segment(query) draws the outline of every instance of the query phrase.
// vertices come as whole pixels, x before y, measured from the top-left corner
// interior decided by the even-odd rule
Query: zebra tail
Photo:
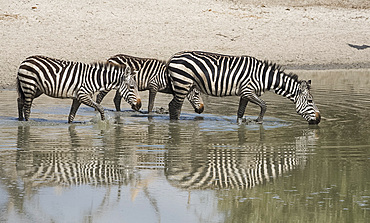
[[[25,95],[21,87],[20,81],[18,77],[17,76],[16,84],[17,86],[18,98],[25,99]]]
[[[25,95],[21,87],[19,78],[17,77],[16,83],[17,87],[18,96],[17,100],[18,110],[18,119],[19,121],[23,121],[24,120],[23,111],[25,96]]]

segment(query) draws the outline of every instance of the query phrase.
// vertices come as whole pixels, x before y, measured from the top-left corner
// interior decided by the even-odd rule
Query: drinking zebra
[[[148,113],[152,112],[154,106],[154,102],[157,92],[168,93],[172,93],[172,90],[169,81],[166,62],[160,60],[148,58],[141,58],[122,54],[118,54],[108,59],[109,62],[120,65],[120,64],[124,64],[130,66],[136,73],[136,79],[139,91],[149,90],[149,96]],[[202,113],[204,109],[204,105],[201,97],[200,96],[200,91],[193,87],[186,96],[197,113]],[[122,96],[117,91],[114,99],[114,103],[117,111],[120,111],[120,107],[121,101]],[[99,104],[110,90],[102,90],[98,95],[96,101]]]
[[[177,119],[179,118],[184,98],[191,88],[195,85],[203,93],[218,97],[235,95],[240,96],[240,100],[237,115],[237,122],[241,123],[248,101],[260,106],[261,110],[259,115],[256,121],[261,124],[266,110],[266,103],[259,98],[265,91],[274,90],[275,93],[286,97],[295,103],[297,113],[311,124],[318,124],[321,118],[320,113],[314,102],[310,91],[311,81],[299,80],[297,75],[284,73],[278,65],[247,56],[231,56],[205,52],[192,51],[194,52],[180,52],[174,55],[170,60],[168,65],[169,73],[173,86],[174,96],[172,100],[169,104],[170,119]]]
[[[138,92],[136,83],[132,75],[130,67],[114,65],[109,63],[102,63],[86,64],[79,62],[64,61],[43,56],[31,56],[22,62],[19,68],[17,78],[18,100],[18,106],[19,120],[29,120],[30,112],[32,101],[43,93],[49,96],[57,98],[72,98],[73,101],[68,119],[68,123],[72,122],[81,103],[94,108],[100,112],[102,121],[105,119],[103,107],[95,102],[91,97],[93,93],[104,90],[117,89],[121,96],[131,105],[134,110],[139,110],[141,106],[141,101]]]

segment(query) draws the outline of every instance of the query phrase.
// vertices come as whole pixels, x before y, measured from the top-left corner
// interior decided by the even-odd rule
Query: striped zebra
[[[128,101],[134,110],[139,110],[141,106],[141,101],[138,92],[136,83],[132,75],[130,67],[114,65],[109,63],[102,63],[86,64],[79,62],[64,61],[43,56],[31,56],[22,62],[19,68],[17,78],[18,100],[18,106],[19,120],[29,120],[31,104],[35,98],[39,97],[43,93],[49,96],[57,98],[72,98],[73,101],[68,119],[68,123],[72,122],[81,103],[94,108],[100,112],[102,121],[105,119],[103,107],[92,100],[92,94],[98,91],[104,90],[117,89],[127,102]]]
[[[265,91],[272,90],[277,94],[284,96],[295,103],[297,113],[301,115],[310,124],[318,124],[321,118],[320,113],[314,102],[310,91],[311,81],[299,80],[297,75],[291,74],[286,74],[278,65],[247,56],[231,56],[205,52],[194,51],[192,52],[180,52],[174,55],[170,60],[168,65],[169,73],[173,87],[174,97],[169,104],[170,119],[178,119],[180,115],[181,109],[185,95],[188,93],[189,89],[195,86],[203,93],[213,96],[240,96],[240,100],[237,115],[237,122],[241,123],[248,101],[260,106],[261,110],[259,115],[256,121],[261,124],[266,110],[266,103],[259,98]]]
[[[149,90],[149,96],[148,113],[152,112],[154,106],[154,102],[157,92],[168,93],[172,93],[172,89],[170,87],[168,74],[167,69],[167,63],[164,61],[148,58],[141,58],[122,54],[118,54],[108,59],[109,62],[120,65],[122,64],[130,66],[134,70],[136,74],[136,79],[139,91]],[[203,99],[200,96],[200,91],[195,88],[191,88],[187,97],[192,106],[197,113],[202,113],[204,109]],[[114,99],[114,103],[117,111],[120,111],[120,107],[121,101],[122,96],[117,91]],[[110,90],[104,90],[99,93],[96,100],[99,104]]]

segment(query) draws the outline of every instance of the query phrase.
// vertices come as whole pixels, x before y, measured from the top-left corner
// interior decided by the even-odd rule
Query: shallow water
[[[181,118],[178,122],[170,122],[167,114],[156,114],[150,121],[145,114],[131,111],[127,103],[123,103],[124,112],[113,112],[112,92],[103,102],[109,120],[101,122],[97,113],[89,107],[81,106],[73,124],[67,124],[67,117],[72,101],[50,98],[45,96],[35,99],[30,122],[18,122],[16,118],[16,91],[0,91],[0,125],[0,221],[11,222],[299,222],[366,222],[370,217],[370,136],[370,97],[370,71],[296,71],[300,78],[312,79],[312,93],[323,118],[319,126],[309,126],[295,111],[294,105],[288,100],[272,93],[266,93],[263,97],[268,106],[263,126],[250,122],[240,125],[236,125],[236,115],[239,99],[235,97],[225,98],[203,97],[207,107],[202,115],[195,114],[187,101],[184,106]],[[155,105],[166,108],[171,96],[158,94]],[[253,105],[248,105],[246,113],[248,119],[255,119],[260,109]],[[147,92],[142,92],[143,106],[147,107]]]

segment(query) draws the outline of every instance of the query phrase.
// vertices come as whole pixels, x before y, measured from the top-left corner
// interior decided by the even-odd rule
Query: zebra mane
[[[286,73],[284,74],[290,77],[294,80],[300,82],[298,79],[298,75],[291,73],[286,74],[288,73]]]
[[[298,80],[298,75],[294,74],[290,72],[291,73],[285,73],[285,70],[279,65],[275,63],[273,63],[269,61],[264,61],[264,63],[265,63],[269,66],[270,66],[272,70],[278,70],[279,73],[283,73],[284,75],[289,77],[294,80],[298,82],[302,82]]]
[[[310,84],[307,84],[305,80],[300,80],[298,79],[298,75],[296,74],[294,74],[290,72],[291,73],[284,73],[285,75],[296,81],[300,84],[303,82],[305,82],[308,90],[312,89],[311,88]]]
[[[99,69],[110,70],[116,70],[116,69],[118,70],[122,69],[126,67],[125,65],[117,64],[115,64],[107,61],[105,62],[95,62],[90,64],[91,66]]]
[[[167,61],[162,59],[152,58],[142,57],[144,58],[133,56],[132,56],[124,54],[117,54],[110,58],[110,59],[115,58],[120,58],[118,57],[127,58],[131,58],[136,60],[137,61],[145,62],[149,60],[155,60],[164,64],[167,64]]]

